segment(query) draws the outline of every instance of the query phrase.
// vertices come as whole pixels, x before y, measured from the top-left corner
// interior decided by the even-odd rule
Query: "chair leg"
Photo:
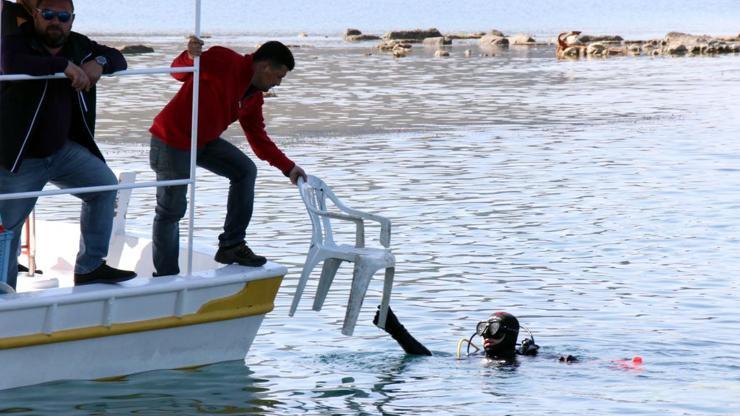
[[[298,306],[299,302],[304,290],[309,277],[313,269],[319,261],[318,250],[314,250],[313,247],[309,251],[306,261],[303,268],[302,272],[292,303],[289,313],[289,316],[293,316]]]
[[[394,267],[390,267],[385,269],[385,275],[382,299],[379,314],[378,322],[377,326],[383,329],[385,329],[386,318],[388,313],[390,299],[392,290],[395,269]]]
[[[342,259],[326,258],[324,262],[320,279],[318,285],[316,295],[314,301],[313,310],[320,311],[327,296],[330,287],[338,269],[342,263]]]
[[[351,289],[343,326],[342,331],[343,335],[352,336],[362,305],[367,290],[372,276],[376,270],[368,267],[363,261],[357,261],[355,264]]]

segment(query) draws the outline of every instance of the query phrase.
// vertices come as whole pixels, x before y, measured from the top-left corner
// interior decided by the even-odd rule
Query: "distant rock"
[[[532,46],[536,44],[536,40],[532,37],[526,34],[517,34],[512,36],[508,37],[509,45],[514,46]]]
[[[596,35],[598,36],[590,35],[582,35],[578,38],[583,44],[594,43],[592,42],[613,43],[620,43],[624,40],[621,36],[615,35]]]
[[[391,51],[392,55],[396,58],[407,57],[410,51],[410,48],[407,48],[403,47],[399,44],[394,47]]]
[[[377,40],[381,39],[381,37],[377,35],[361,34],[359,35],[354,35],[346,37],[345,38],[346,41],[353,42]]]
[[[121,54],[136,54],[153,53],[154,49],[151,47],[139,44],[140,45],[127,45],[120,49]]]
[[[386,40],[375,46],[375,48],[381,51],[392,51],[398,48],[409,49],[413,46],[407,41],[403,40]]]
[[[727,36],[719,36],[717,39],[728,42],[733,42],[740,41],[740,35],[735,36],[733,35],[729,35]]]
[[[466,49],[464,52],[464,57],[472,57],[472,50],[470,49]]]
[[[444,50],[436,50],[434,54],[435,57],[449,57],[450,55],[450,53],[448,51]]]
[[[498,30],[494,29],[493,29],[483,35],[492,35],[501,37],[505,37],[504,33]]]
[[[579,58],[583,54],[585,54],[585,48],[581,45],[577,45],[573,46],[569,46],[565,48],[558,52],[558,58]]]
[[[677,45],[666,48],[666,52],[671,55],[684,55],[688,53],[688,49],[686,45],[679,44]]]
[[[493,34],[488,34],[480,38],[480,47],[484,48],[489,47],[487,48],[494,47],[501,48],[505,48],[509,46],[509,41],[506,37]]]
[[[456,33],[446,34],[445,37],[451,40],[462,39],[479,39],[487,33],[483,32],[476,32],[474,33]]]
[[[685,55],[689,53],[693,55],[706,54],[708,55],[722,53],[727,53],[731,51],[726,42],[706,35],[694,35],[678,32],[669,32],[662,41],[662,53],[670,55]]]
[[[305,32],[300,32],[298,35],[298,37],[308,37],[308,34]]]
[[[712,36],[702,35],[693,35],[685,33],[679,32],[669,32],[665,37],[663,41],[666,46],[682,44],[685,45],[691,45],[696,44],[707,43],[713,40]]]
[[[429,38],[425,38],[422,42],[424,46],[439,47],[452,44],[452,39],[451,39],[444,37],[431,37]]]
[[[389,32],[383,35],[382,39],[391,40],[414,40],[421,41],[426,38],[435,37],[442,37],[443,35],[435,28],[431,28],[426,30],[418,29],[414,30],[394,31]]]
[[[587,46],[586,52],[588,56],[594,56],[599,57],[608,56],[608,48],[605,43],[599,42],[594,42]]]
[[[375,40],[380,39],[380,36],[375,35],[363,34],[360,30],[354,29],[347,29],[343,37],[345,41],[352,42]]]

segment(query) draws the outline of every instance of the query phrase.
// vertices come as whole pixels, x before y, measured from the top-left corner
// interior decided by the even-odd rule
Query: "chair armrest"
[[[350,221],[354,222],[356,225],[356,239],[355,246],[358,248],[365,248],[364,225],[364,221],[362,217],[354,215],[336,213],[325,211],[318,210],[312,207],[307,206],[308,209],[318,215],[341,220]]]
[[[381,225],[380,238],[380,242],[383,247],[389,248],[390,244],[390,240],[391,224],[390,220],[384,217],[377,215],[368,213],[347,207],[347,206],[342,204],[341,206],[337,205],[340,209],[346,212],[357,217],[358,217],[377,222]]]

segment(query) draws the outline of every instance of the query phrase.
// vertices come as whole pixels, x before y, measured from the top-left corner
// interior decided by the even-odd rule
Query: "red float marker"
[[[627,359],[617,360],[612,361],[615,365],[613,368],[630,371],[642,371],[643,358],[639,356],[636,356],[631,359]]]

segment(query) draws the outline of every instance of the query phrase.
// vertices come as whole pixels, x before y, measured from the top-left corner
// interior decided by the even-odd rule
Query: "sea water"
[[[373,281],[353,338],[340,335],[352,268],[342,267],[321,313],[310,309],[315,280],[310,284],[295,318],[286,316],[310,240],[310,225],[295,188],[275,169],[260,161],[255,215],[247,233],[250,247],[289,268],[289,272],[245,362],[226,362],[190,371],[156,371],[109,382],[69,381],[0,392],[0,412],[19,414],[500,414],[516,415],[737,414],[740,407],[739,291],[740,179],[740,109],[740,56],[669,58],[643,57],[557,62],[552,46],[502,51],[495,57],[479,56],[474,42],[454,47],[451,59],[438,59],[420,48],[401,61],[372,52],[371,45],[316,47],[309,38],[292,37],[298,66],[265,104],[267,129],[283,150],[309,172],[325,179],[350,206],[386,216],[393,221],[392,248],[398,260],[392,306],[409,331],[435,353],[432,357],[407,357],[392,339],[370,324],[382,287],[380,278]],[[99,92],[97,137],[112,168],[139,171],[141,180],[153,179],[148,166],[148,126],[179,85],[167,76],[104,78]],[[515,365],[501,366],[477,358],[454,359],[457,340],[471,335],[477,322],[497,310],[509,311],[531,330],[542,347],[540,357],[522,357]],[[214,245],[223,221],[227,182],[200,170],[195,239]],[[153,190],[135,190],[128,220],[130,230],[149,233],[154,209]],[[159,36],[155,54],[129,58],[131,67],[166,66],[184,42],[180,36]],[[70,196],[43,198],[37,207],[39,219],[77,220],[79,201]],[[246,51],[254,48],[251,35],[214,37],[207,41]],[[238,126],[223,135],[253,157]],[[642,366],[623,366],[615,360],[642,356]],[[556,361],[563,353],[578,356],[581,362],[569,365]],[[474,57],[462,57],[467,48],[477,51]],[[78,11],[82,15],[86,2],[78,0]],[[100,40],[113,45],[120,36]]]
[[[517,1],[473,0],[456,1],[440,0],[348,0],[344,1],[316,0],[312,1],[292,0],[264,3],[247,0],[202,0],[202,29],[208,33],[281,33],[338,34],[350,26],[368,32],[382,32],[393,29],[406,29],[436,27],[443,32],[456,31],[482,31],[496,29],[509,33],[522,32],[537,34],[555,34],[562,31],[581,30],[600,33],[613,32],[628,36],[663,34],[669,31],[678,31],[720,34],[735,34],[739,31],[740,3],[734,0],[619,0],[539,0]],[[86,32],[129,33],[164,33],[193,31],[195,2],[183,0],[128,0],[124,2],[113,0],[76,0],[76,28]]]

